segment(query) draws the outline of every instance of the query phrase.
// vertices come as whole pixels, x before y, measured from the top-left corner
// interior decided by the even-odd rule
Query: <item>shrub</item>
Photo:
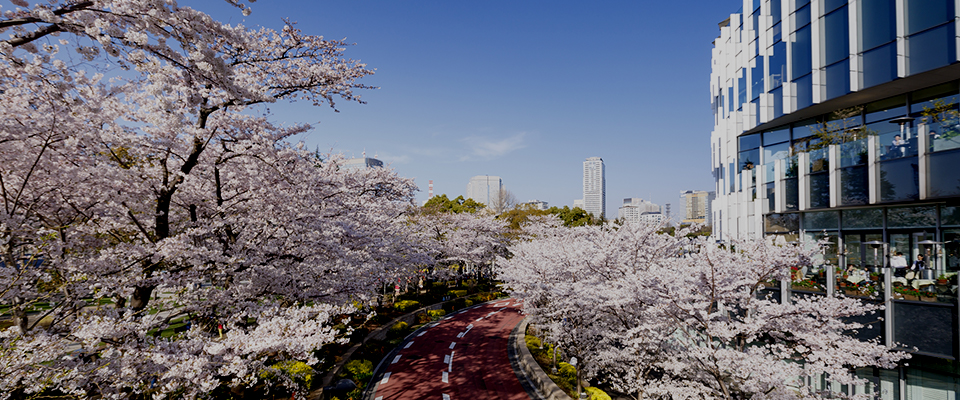
[[[265,369],[260,372],[260,377],[266,379],[272,379],[281,375],[285,375],[290,378],[299,385],[306,388],[310,388],[312,381],[314,370],[308,364],[294,360],[286,360],[275,364]]]
[[[465,303],[464,301],[465,307],[473,306],[472,305],[474,304],[474,301],[470,299],[465,299]]]
[[[583,390],[588,394],[588,399],[593,400],[611,400],[611,397],[602,390],[598,388],[594,387],[587,387]]]
[[[443,309],[439,309],[437,310],[428,310],[427,313],[428,317],[433,321],[435,321],[441,319],[446,313]]]
[[[396,338],[397,337],[403,337],[407,332],[409,328],[409,323],[402,321],[400,321],[388,329],[388,337]]]
[[[350,373],[354,381],[362,385],[366,383],[373,375],[373,365],[371,361],[367,360],[351,360],[345,364],[344,368]]]
[[[531,335],[526,335],[525,339],[527,347],[532,351],[536,349],[537,350],[539,350],[541,343],[540,339],[538,337]]]
[[[394,307],[402,312],[405,312],[419,308],[420,304],[418,301],[412,300],[403,300],[394,304]]]
[[[426,323],[431,321],[431,317],[426,313],[416,313],[416,320],[418,324],[421,324]]]
[[[559,374],[562,378],[566,379],[571,380],[576,378],[576,368],[570,364],[565,362],[559,362]]]
[[[462,297],[467,295],[467,290],[450,290],[449,293],[451,296],[456,297]]]

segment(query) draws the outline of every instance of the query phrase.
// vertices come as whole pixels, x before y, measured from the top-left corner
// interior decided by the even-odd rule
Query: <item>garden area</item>
[[[577,385],[577,372],[576,367],[567,362],[559,361],[569,358],[559,349],[555,349],[554,344],[543,341],[536,334],[535,328],[530,327],[525,335],[525,344],[540,367],[549,378],[569,396],[574,399],[578,398],[576,393]],[[590,400],[611,400],[610,396],[602,389],[592,386],[587,386],[588,382],[583,382],[583,390]]]

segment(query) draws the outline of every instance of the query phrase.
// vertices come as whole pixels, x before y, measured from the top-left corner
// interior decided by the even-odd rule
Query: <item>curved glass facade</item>
[[[714,44],[711,84],[716,124],[710,138],[718,196],[712,205],[715,237],[721,240],[777,235],[810,245],[824,238],[829,244],[818,260],[819,267],[805,273],[822,286],[816,290],[793,289],[787,281],[777,298],[788,301],[795,296],[824,295],[852,296],[887,305],[883,321],[871,335],[892,346],[900,342],[924,360],[960,360],[960,286],[957,279],[960,274],[960,69],[957,31],[960,20],[955,0],[744,0],[743,9],[751,12],[731,15]],[[925,371],[906,366],[887,383],[901,386],[908,399],[933,389]],[[936,381],[956,397],[960,390],[960,367],[952,366],[942,371],[952,382]],[[924,269],[908,274],[891,266],[912,264],[922,258]],[[898,393],[880,398],[901,398]],[[890,377],[884,370],[873,374]],[[916,330],[921,323],[931,329]]]

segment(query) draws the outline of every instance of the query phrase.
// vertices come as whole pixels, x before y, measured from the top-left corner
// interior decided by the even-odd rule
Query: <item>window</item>
[[[896,38],[895,0],[872,0],[858,2],[859,8],[859,17],[858,19],[860,28],[859,45],[860,51],[867,51],[894,41]]]
[[[738,150],[741,151],[753,149],[760,147],[760,141],[761,137],[760,134],[752,134],[739,137],[739,145]]]
[[[906,9],[907,52],[908,64],[907,74],[912,75],[950,64],[956,60],[956,36],[953,21],[955,17],[954,0],[907,0]]]
[[[790,137],[789,128],[785,126],[768,132],[764,132],[762,137],[764,145],[768,145],[780,143],[789,141]]]
[[[752,60],[751,61],[752,66],[751,73],[752,82],[751,93],[751,98],[755,100],[758,98],[761,93],[765,92],[764,87],[764,57],[759,56]]]
[[[850,92],[850,83],[849,79],[850,73],[848,56],[849,56],[849,38],[847,6],[843,6],[828,14],[823,17],[821,26],[822,32],[821,54],[825,68],[826,82],[824,95],[826,99],[836,98]]]
[[[810,73],[812,66],[812,58],[811,35],[810,26],[808,25],[793,33],[791,39],[792,43],[792,76],[794,80]]]
[[[770,49],[769,53],[770,83],[771,81],[770,88],[776,88],[782,86],[784,79],[786,76],[786,44],[781,41],[777,41]]]

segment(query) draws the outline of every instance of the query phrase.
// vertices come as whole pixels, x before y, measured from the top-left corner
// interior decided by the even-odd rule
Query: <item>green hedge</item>
[[[416,309],[420,307],[420,302],[413,300],[403,300],[394,304],[394,307],[402,312],[407,312]]]
[[[612,400],[610,396],[600,389],[595,387],[587,387],[583,389],[588,395],[588,400]]]

